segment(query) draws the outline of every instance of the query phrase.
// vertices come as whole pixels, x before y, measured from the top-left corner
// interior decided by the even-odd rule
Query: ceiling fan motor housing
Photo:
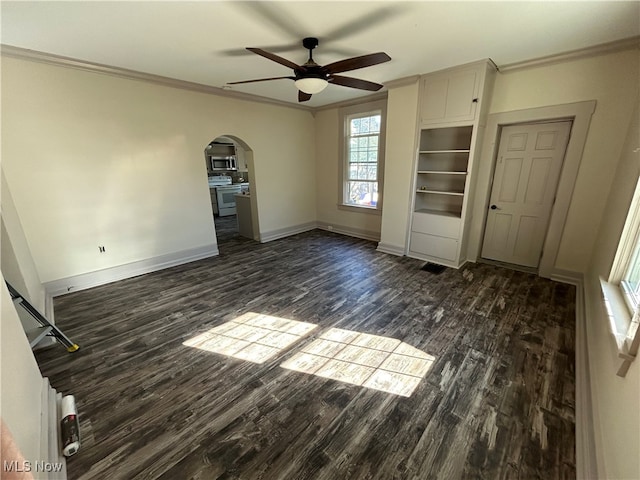
[[[312,37],[306,37],[308,38],[304,38],[302,43],[305,49],[312,50],[318,46],[319,42],[318,38]]]

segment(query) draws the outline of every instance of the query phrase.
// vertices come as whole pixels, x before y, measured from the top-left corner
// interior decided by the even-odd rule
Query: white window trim
[[[339,111],[339,126],[340,130],[339,137],[340,152],[339,159],[338,200],[337,204],[339,209],[354,212],[381,215],[384,196],[384,166],[386,143],[386,100],[380,100],[372,102],[368,102],[341,108]],[[378,169],[378,201],[376,207],[348,204],[344,202],[344,195],[346,182],[347,144],[346,140],[347,136],[347,118],[356,115],[361,115],[374,114],[379,112],[381,116],[381,120],[379,140]]]
[[[640,344],[640,306],[634,312],[631,307],[631,303],[625,298],[627,294],[621,284],[633,255],[635,246],[640,240],[640,180],[639,178],[633,196],[610,273],[609,278],[605,280],[601,278],[601,285],[609,319],[609,327],[617,346],[619,357],[624,360],[617,373],[620,376],[625,376],[630,364],[637,356]]]

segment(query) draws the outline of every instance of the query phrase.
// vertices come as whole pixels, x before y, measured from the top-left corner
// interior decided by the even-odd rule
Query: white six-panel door
[[[571,127],[571,121],[509,126],[502,129],[485,231],[482,253],[483,258],[529,267],[538,267],[541,255]]]

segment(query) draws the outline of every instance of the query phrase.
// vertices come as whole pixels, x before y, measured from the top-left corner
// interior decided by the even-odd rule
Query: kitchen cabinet
[[[205,150],[205,156],[208,174],[210,175],[217,172],[226,171],[232,171],[237,170],[236,152],[236,148],[234,144],[212,142]]]
[[[495,66],[488,60],[471,65],[427,75],[421,78],[419,123],[417,135],[418,141],[415,163],[408,256],[456,268],[466,261],[466,239],[470,217],[468,213],[475,180],[474,158],[479,154],[481,136],[495,73]]]
[[[241,236],[254,239],[254,234],[253,229],[252,218],[251,199],[250,195],[244,194],[235,194],[236,203],[238,231]]]
[[[246,172],[248,171],[248,167],[247,162],[245,151],[242,147],[237,147],[236,150],[236,154],[237,170],[240,172]]]

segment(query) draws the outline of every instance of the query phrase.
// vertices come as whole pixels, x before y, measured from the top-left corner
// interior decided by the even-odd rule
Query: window
[[[609,318],[610,328],[618,346],[619,355],[624,361],[618,372],[621,377],[625,375],[631,362],[635,359],[640,345],[640,200],[640,178],[636,185],[635,191],[623,230],[608,281],[601,281]]]
[[[340,202],[341,206],[379,210],[381,205],[384,141],[384,125],[385,119],[383,101],[373,104],[360,105],[342,110],[343,128],[342,142],[343,146],[343,156],[341,172],[341,181],[342,185]]]
[[[635,190],[627,216],[609,278],[609,282],[619,286],[628,308],[632,315],[639,311],[640,297],[640,178],[636,185]]]
[[[633,312],[637,312],[640,302],[640,231],[637,231],[635,236],[633,250],[620,283],[625,300],[629,308]]]

